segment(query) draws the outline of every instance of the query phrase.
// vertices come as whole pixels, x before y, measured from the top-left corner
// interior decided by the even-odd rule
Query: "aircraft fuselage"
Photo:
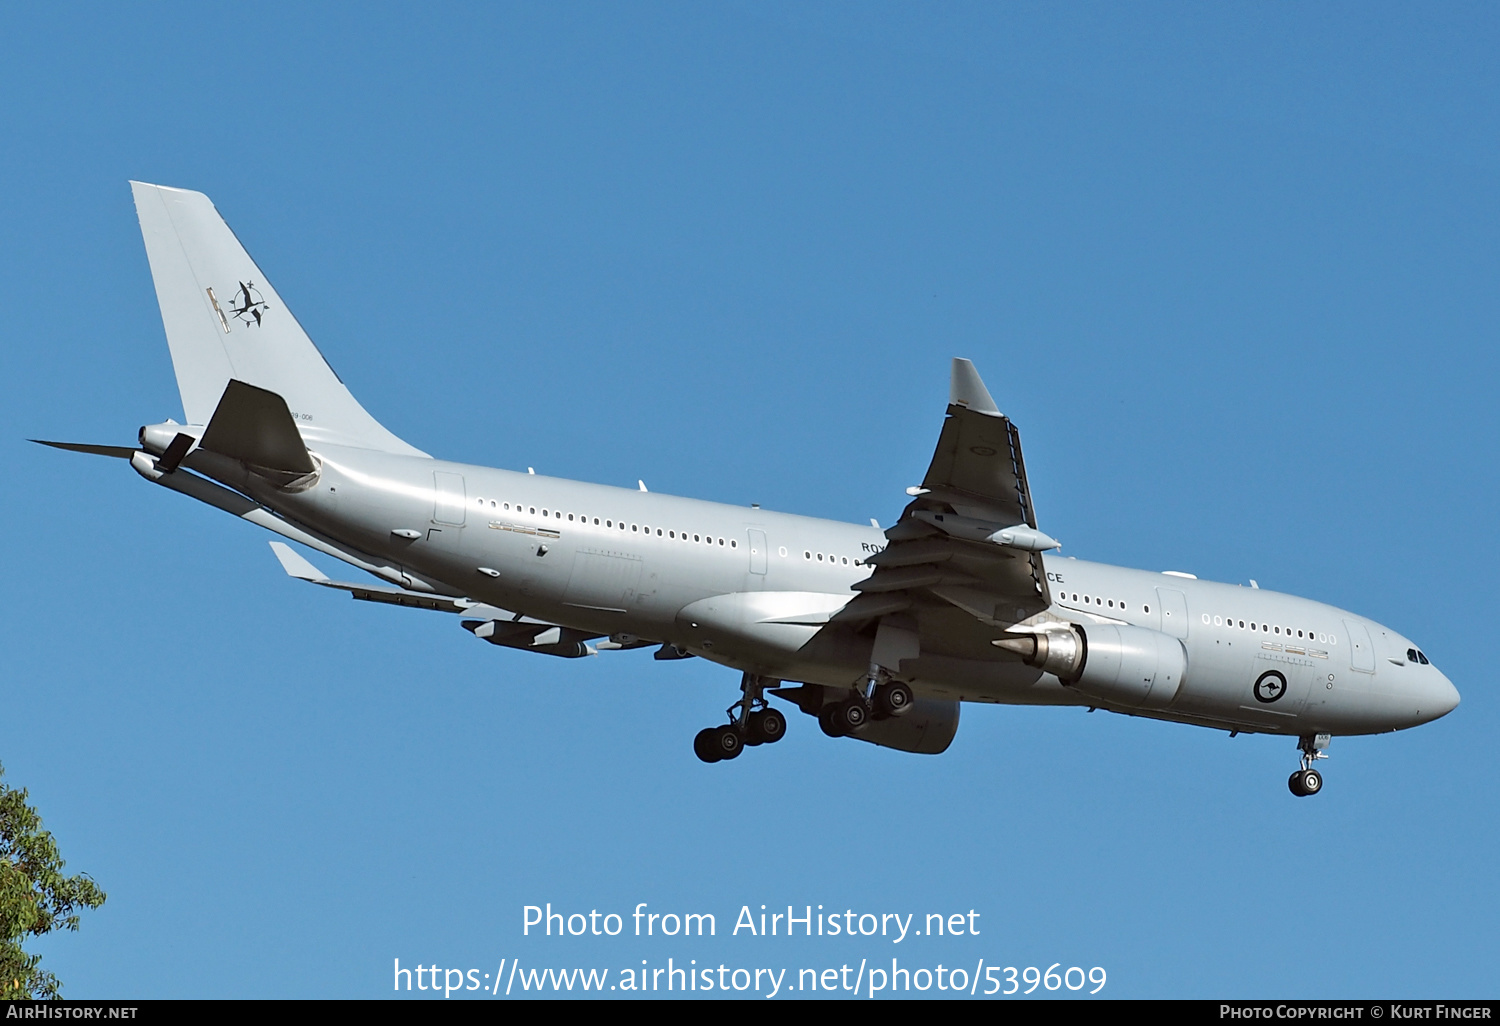
[[[488,604],[596,634],[666,642],[707,659],[776,679],[841,688],[859,687],[871,662],[872,638],[832,618],[873,570],[864,560],[887,545],[879,528],[437,460],[324,445],[315,485],[290,493],[249,476],[233,484],[278,513],[356,550],[385,557],[420,579]],[[1054,556],[1044,559],[1052,606],[1037,621],[1144,626],[1181,640],[1188,665],[1171,705],[1151,710],[1093,698],[1004,652],[947,651],[925,644],[910,673],[913,689],[929,697],[1004,704],[1083,705],[1224,729],[1294,735],[1376,733],[1414,726],[1442,716],[1457,703],[1457,691],[1436,668],[1409,656],[1417,647],[1405,637],[1377,623],[1323,603],[1275,592]]]

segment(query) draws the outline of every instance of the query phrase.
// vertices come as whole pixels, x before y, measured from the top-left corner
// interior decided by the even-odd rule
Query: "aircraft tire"
[[[831,706],[822,709],[818,715],[818,724],[827,737],[838,738],[846,735],[838,729],[834,719],[834,713],[835,707]]]
[[[719,760],[730,760],[739,756],[744,749],[744,740],[738,729],[732,724],[713,729],[712,742],[713,750]]]
[[[778,710],[767,708],[752,714],[748,719],[746,744],[770,744],[779,741],[785,734],[787,724],[783,715]]]
[[[715,735],[718,728],[710,727],[702,730],[695,736],[693,744],[694,751],[698,758],[706,763],[713,763],[719,761],[721,757],[715,751],[716,740]]]
[[[914,704],[914,696],[909,686],[899,681],[892,681],[878,687],[875,696],[877,713],[883,718],[903,716]]]
[[[1299,797],[1311,796],[1318,793],[1322,787],[1322,780],[1321,775],[1316,769],[1307,769],[1294,772],[1289,779],[1288,783],[1290,792]]]
[[[851,698],[833,707],[832,723],[845,735],[852,733],[865,725],[869,718],[869,712],[862,698]]]

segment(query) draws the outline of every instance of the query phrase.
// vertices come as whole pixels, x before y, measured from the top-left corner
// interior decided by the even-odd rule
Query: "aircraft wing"
[[[876,568],[872,576],[854,586],[860,593],[837,618],[862,621],[899,614],[914,622],[924,651],[995,659],[991,639],[1001,630],[1047,609],[1051,602],[1040,553],[1058,544],[1038,530],[1017,428],[1000,412],[969,360],[953,360],[950,402],[933,458],[921,485],[907,490],[913,497],[896,524],[887,531],[888,547],[865,561]]]

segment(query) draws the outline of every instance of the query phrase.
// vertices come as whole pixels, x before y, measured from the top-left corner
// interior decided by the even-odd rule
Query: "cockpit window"
[[[1427,657],[1418,649],[1417,655],[1419,662],[1423,665],[1430,665]]]
[[[1419,650],[1413,648],[1409,648],[1406,653],[1408,662],[1418,663],[1422,665],[1430,665],[1428,658]]]

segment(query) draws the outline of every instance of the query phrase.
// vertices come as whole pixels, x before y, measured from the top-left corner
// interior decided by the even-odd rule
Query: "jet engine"
[[[1173,702],[1187,669],[1187,656],[1181,641],[1160,631],[1129,625],[1097,624],[1071,624],[1067,629],[1012,636],[993,641],[993,645],[1020,655],[1025,663],[1056,675],[1060,681],[1086,695],[1108,703],[1137,707],[1161,708]]]

